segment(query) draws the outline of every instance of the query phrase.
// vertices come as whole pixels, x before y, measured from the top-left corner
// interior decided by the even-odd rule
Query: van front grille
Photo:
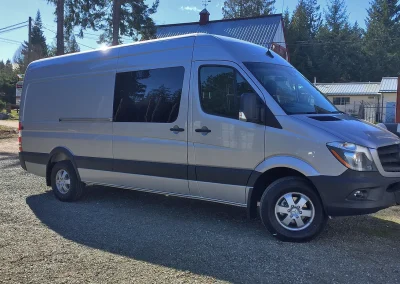
[[[396,144],[392,145],[378,148],[378,153],[382,167],[387,172],[400,172],[400,145]]]

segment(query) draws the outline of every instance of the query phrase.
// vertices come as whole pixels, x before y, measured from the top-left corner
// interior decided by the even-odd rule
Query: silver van
[[[37,61],[29,65],[24,82],[21,106],[20,127],[20,165],[29,172],[46,178],[47,185],[52,187],[56,197],[62,201],[73,201],[81,197],[85,185],[101,185],[217,202],[246,208],[250,218],[260,216],[263,223],[272,234],[281,240],[294,241],[308,241],[321,232],[329,216],[351,215],[371,213],[400,203],[400,141],[398,137],[383,129],[341,113],[308,81],[285,60],[266,48],[246,42],[214,35],[193,34],[183,36],[154,40]]]

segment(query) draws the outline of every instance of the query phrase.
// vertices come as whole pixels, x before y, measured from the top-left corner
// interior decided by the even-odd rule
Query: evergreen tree
[[[372,68],[366,70],[372,80],[379,80],[383,76],[392,76],[400,74],[400,52],[399,48],[400,44],[400,26],[399,22],[400,16],[400,5],[397,0],[372,0],[371,6],[368,10],[368,16],[366,22],[367,29],[365,37],[365,51],[371,63]]]
[[[275,4],[275,0],[226,0],[222,8],[223,18],[226,19],[239,18],[259,16],[273,14],[275,10],[274,6]]]
[[[284,28],[287,30],[289,28],[291,19],[290,17],[290,13],[288,8],[286,8],[285,13],[284,11],[283,18]]]
[[[300,0],[291,18],[287,10],[283,17],[286,29],[286,39],[288,46],[291,63],[311,80],[316,77],[319,82],[379,81],[384,76],[395,76],[400,74],[400,22],[400,4],[398,0],[373,0],[368,11],[368,17],[366,21],[367,31],[359,27],[358,23],[350,24],[344,0],[329,0],[327,9],[324,13],[324,23],[321,18],[320,8],[315,0]]]
[[[318,68],[316,53],[315,55],[314,39],[322,24],[320,7],[315,0],[300,0],[293,13],[293,15],[289,22],[286,29],[288,47],[291,63],[302,73],[311,80],[318,73],[317,66]],[[288,16],[286,15],[283,20],[288,22]]]
[[[0,61],[0,100],[5,102],[6,103],[10,103],[14,104],[15,102],[15,98],[16,94],[15,90],[15,86],[18,80],[17,74],[13,68],[12,62],[8,59],[4,64],[4,61]]]
[[[76,27],[80,27],[79,37],[84,37],[84,31],[88,29],[104,31],[99,38],[99,43],[111,43],[115,45],[122,43],[121,37],[125,36],[130,38],[134,41],[154,38],[156,32],[156,28],[154,22],[151,17],[157,10],[159,0],[157,0],[149,7],[144,0],[67,0],[71,1],[67,7],[66,27],[69,29]]]
[[[40,11],[38,10],[32,29],[31,36],[31,48],[29,52],[29,45],[27,41],[24,41],[21,46],[16,52],[14,57],[14,61],[18,66],[18,72],[24,73],[26,69],[30,62],[43,58],[48,57],[48,48],[46,43],[46,39],[44,35]]]
[[[370,81],[372,80],[365,71],[370,69],[371,63],[364,49],[365,40],[364,37],[365,31],[361,28],[359,26],[357,22],[351,27],[350,26],[344,31],[348,34],[345,37],[346,42],[343,45],[344,52],[345,56],[343,56],[344,64],[343,62],[344,69],[344,73],[347,74],[347,81]],[[380,77],[378,81],[382,80]]]
[[[308,24],[308,28],[310,32],[310,36],[313,40],[315,38],[319,30],[322,25],[322,14],[320,10],[320,4],[319,6],[317,0],[305,0],[305,6]]]
[[[80,48],[76,40],[74,35],[72,34],[68,40],[66,41],[65,52],[66,54],[80,52]]]
[[[41,16],[40,12],[38,9],[37,13],[32,30],[31,36],[32,52],[33,61],[39,59],[44,58],[48,56],[48,50],[46,42],[46,39],[43,32],[43,28]]]
[[[348,22],[347,6],[344,0],[329,0],[328,5],[328,9],[325,14],[326,27],[328,28],[330,32],[336,35],[338,35]]]
[[[54,42],[53,40],[53,43],[48,46],[48,57],[52,57],[57,56],[57,51],[56,38]]]
[[[316,38],[318,44],[316,48],[316,56],[319,58],[318,63],[320,72],[318,74],[319,81],[326,82],[341,82],[358,81],[362,80],[364,75],[365,57],[362,51],[363,39],[362,35],[363,31],[356,25],[352,27],[349,23],[346,4],[344,0],[329,0],[328,4],[328,8],[325,12],[325,23],[320,29]]]

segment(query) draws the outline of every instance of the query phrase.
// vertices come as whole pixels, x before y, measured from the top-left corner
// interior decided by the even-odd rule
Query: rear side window
[[[184,77],[184,67],[173,67],[168,68],[145,70],[117,73],[116,78],[113,113],[114,122],[140,122],[163,123],[170,123],[175,121],[178,116]]]
[[[255,92],[248,82],[234,68],[226,66],[202,66],[199,71],[200,99],[201,106],[204,112],[210,114],[235,119],[239,119],[240,103],[241,95],[249,93],[255,93]]]

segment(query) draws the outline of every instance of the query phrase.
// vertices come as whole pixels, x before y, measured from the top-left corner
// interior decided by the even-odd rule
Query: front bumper
[[[330,216],[341,216],[367,214],[374,213],[380,210],[397,204],[400,205],[400,177],[384,177],[378,172],[359,172],[351,170],[346,170],[341,176],[319,176],[309,177],[312,182],[317,189],[321,197],[326,213]],[[354,195],[357,191],[363,194],[359,194]]]

